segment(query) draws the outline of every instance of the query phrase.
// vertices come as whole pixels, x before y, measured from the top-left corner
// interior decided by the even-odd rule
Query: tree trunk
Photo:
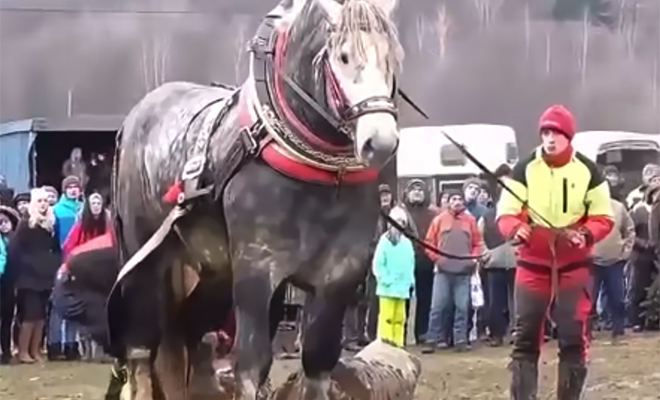
[[[421,370],[421,364],[418,358],[403,350],[377,340],[368,346],[353,357],[340,360],[331,375],[331,386],[328,394],[330,400],[346,400],[350,399],[363,400],[412,400]],[[287,381],[274,390],[270,398],[274,400],[290,400],[299,399],[304,377],[303,371],[299,371],[290,375]]]

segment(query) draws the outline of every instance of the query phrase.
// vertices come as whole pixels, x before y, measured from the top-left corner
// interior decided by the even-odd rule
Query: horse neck
[[[309,43],[315,41],[308,38],[295,38],[288,37],[286,47],[287,53],[283,62],[283,72],[294,82],[328,114],[333,116],[333,112],[328,106],[325,81],[326,75],[324,70],[317,71],[318,68],[324,69],[324,62],[313,63],[315,55],[320,51],[321,46],[310,46]],[[336,145],[346,145],[350,144],[345,135],[341,133],[320,114],[288,84],[283,83],[282,90],[286,104],[296,117],[307,129],[311,133],[326,142]]]

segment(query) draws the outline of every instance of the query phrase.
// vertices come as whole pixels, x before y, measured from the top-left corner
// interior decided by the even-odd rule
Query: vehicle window
[[[457,147],[452,144],[441,145],[440,152],[440,161],[443,166],[462,166],[466,165],[467,161],[465,156]]]

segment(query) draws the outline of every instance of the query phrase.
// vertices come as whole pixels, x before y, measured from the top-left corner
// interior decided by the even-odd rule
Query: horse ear
[[[371,1],[375,4],[379,6],[388,16],[392,15],[398,4],[398,0],[369,0]]]
[[[341,8],[346,0],[316,0],[320,3],[327,13],[331,23],[336,23],[338,19],[341,12]]]

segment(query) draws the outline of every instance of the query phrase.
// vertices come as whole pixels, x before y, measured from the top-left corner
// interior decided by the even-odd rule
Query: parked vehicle
[[[444,131],[457,141],[465,145],[466,149],[492,171],[505,162],[513,166],[518,159],[518,149],[515,132],[511,127],[502,125],[480,124],[414,127],[402,129],[397,160],[397,175],[399,179],[399,189],[405,187],[406,182],[415,178],[424,180],[432,189],[432,199],[435,203],[437,195],[440,191],[455,187],[460,187],[466,178],[479,175],[482,171],[469,161],[441,132]]]
[[[654,134],[617,131],[586,131],[577,133],[573,141],[574,148],[601,165],[615,165],[621,172],[625,180],[624,190],[628,192],[641,184],[641,172],[644,166],[649,163],[660,163],[660,134]]]

